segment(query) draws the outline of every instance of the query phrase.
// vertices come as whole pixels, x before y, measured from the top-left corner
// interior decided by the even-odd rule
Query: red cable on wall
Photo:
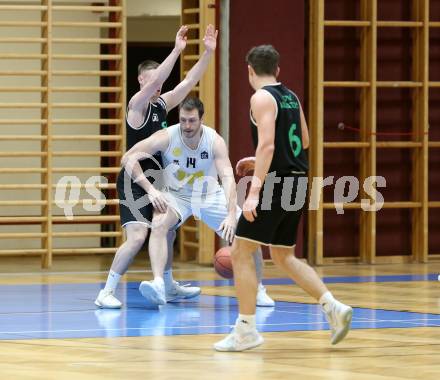
[[[403,136],[408,135],[410,136],[414,134],[413,132],[375,132],[370,135],[376,135],[376,136],[380,135],[393,136]],[[361,128],[352,127],[342,122],[339,122],[337,126],[338,129],[343,131],[344,130],[349,130],[357,132],[361,132]],[[428,132],[424,132],[424,134],[428,134]]]

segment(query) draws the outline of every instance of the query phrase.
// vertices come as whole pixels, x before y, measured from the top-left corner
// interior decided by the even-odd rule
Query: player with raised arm
[[[131,149],[134,145],[167,126],[166,119],[167,113],[181,102],[201,79],[215,51],[218,33],[212,25],[208,25],[203,39],[205,50],[198,61],[187,74],[183,81],[178,84],[173,90],[161,95],[161,87],[170,74],[172,69],[180,54],[186,46],[188,26],[182,26],[176,36],[175,47],[167,58],[160,64],[153,61],[143,61],[138,68],[138,81],[141,89],[129,100],[126,120],[127,150]],[[105,286],[99,293],[94,303],[100,308],[120,308],[122,303],[113,295],[122,275],[126,272],[130,264],[143,245],[147,237],[151,223],[153,212],[153,205],[149,202],[144,202],[140,208],[136,202],[147,194],[142,187],[131,179],[122,168],[117,181],[117,188],[120,201],[120,213],[121,223],[125,230],[126,239],[116,252]],[[168,258],[164,277],[167,297],[175,299],[196,297],[200,292],[200,288],[182,286],[173,279],[171,268],[175,231],[169,233],[167,246]],[[160,154],[142,161],[142,170],[160,169],[161,163]],[[154,258],[156,252],[149,252]]]

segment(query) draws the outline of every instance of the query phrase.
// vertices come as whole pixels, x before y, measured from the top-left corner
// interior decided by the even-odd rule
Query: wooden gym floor
[[[145,273],[142,259],[137,261],[121,285],[118,293],[125,305],[121,311],[96,310],[93,301],[110,265],[111,257],[73,258],[59,257],[50,271],[40,271],[38,258],[2,258],[0,278],[0,379],[118,379],[137,378],[160,379],[211,379],[217,376],[227,379],[403,379],[439,379],[440,368],[440,284],[436,279],[440,271],[440,264],[402,264],[367,266],[351,265],[321,267],[316,269],[337,297],[354,307],[353,329],[345,340],[336,346],[331,346],[326,323],[312,299],[278,273],[270,264],[265,267],[266,288],[277,304],[274,309],[258,308],[257,321],[266,341],[260,348],[243,353],[220,353],[213,351],[212,344],[223,336],[237,315],[233,288],[229,282],[216,276],[211,268],[175,263],[175,278],[199,283],[203,289],[201,298],[167,305],[159,310],[146,310],[137,291],[137,282],[151,277],[151,273]]]

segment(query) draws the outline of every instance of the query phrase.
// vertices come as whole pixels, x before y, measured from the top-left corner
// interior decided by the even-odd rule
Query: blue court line
[[[117,297],[125,304],[122,310],[102,310],[94,308],[93,301],[103,284],[67,284],[0,286],[0,339],[23,339],[112,337],[170,335],[224,334],[230,331],[238,312],[236,299],[232,297],[202,295],[194,299],[177,303],[170,303],[155,310],[149,310],[137,288],[138,283],[121,284],[117,292]],[[258,308],[256,318],[259,329],[264,332],[327,330],[328,325],[318,305],[277,301],[275,308]],[[436,314],[362,308],[354,308],[352,329],[435,327],[440,326],[440,315]]]
[[[438,281],[438,274],[432,273],[431,274],[417,275],[386,275],[364,276],[344,276],[326,277],[322,278],[323,282],[328,284],[337,283],[365,283],[372,282],[376,283],[395,282],[431,281]],[[183,280],[182,282],[190,283],[195,286],[233,286],[234,284],[232,279],[227,279],[223,280],[201,280],[203,281]],[[275,278],[271,279],[263,279],[263,285],[283,285],[294,284],[294,281],[288,278]]]
[[[366,283],[371,282],[375,283],[394,282],[432,281],[437,282],[439,274],[434,273],[420,275],[418,274],[392,275],[355,276],[345,276],[323,277],[322,279],[324,283]],[[233,279],[223,279],[219,280],[178,280],[182,283],[190,283],[195,286],[233,286],[234,284]],[[272,279],[263,279],[263,284],[268,285],[284,285],[295,284],[290,278],[274,278]],[[5,285],[0,285],[0,287],[15,287],[38,286],[43,288],[51,286],[47,284],[3,284]],[[137,287],[139,283],[137,282],[127,282],[128,286],[133,287]],[[62,285],[71,286],[73,283],[57,283],[57,285]]]

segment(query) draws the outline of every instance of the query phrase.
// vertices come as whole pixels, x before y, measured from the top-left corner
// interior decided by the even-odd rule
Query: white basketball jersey
[[[183,195],[194,195],[211,194],[217,192],[220,188],[218,180],[218,174],[215,166],[213,148],[213,144],[217,135],[216,131],[204,125],[201,126],[202,130],[201,138],[197,149],[191,149],[184,143],[180,128],[180,124],[169,126],[166,130],[169,136],[169,145],[166,151],[162,153],[162,158],[165,171],[165,183],[171,189],[178,191]]]

